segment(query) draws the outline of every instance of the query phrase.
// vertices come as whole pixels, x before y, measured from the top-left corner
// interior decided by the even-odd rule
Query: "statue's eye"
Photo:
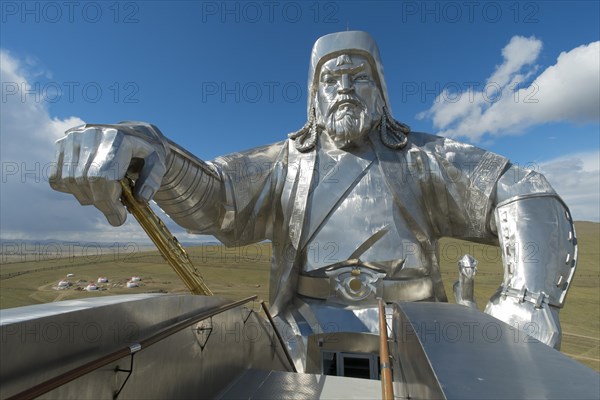
[[[325,80],[324,80],[327,85],[334,85],[338,82],[337,81],[335,78],[331,77],[326,77]]]
[[[370,77],[366,74],[359,74],[361,75],[357,75],[354,80],[356,81],[365,82],[370,81]]]

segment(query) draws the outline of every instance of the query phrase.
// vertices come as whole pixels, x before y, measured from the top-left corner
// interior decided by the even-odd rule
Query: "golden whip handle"
[[[213,294],[211,290],[207,287],[198,271],[193,265],[186,251],[172,234],[163,222],[153,211],[147,203],[137,200],[134,196],[132,190],[132,181],[126,177],[120,181],[122,188],[121,202],[125,205],[128,211],[133,215],[156,246],[164,258],[179,276],[190,291],[194,294],[209,296]]]

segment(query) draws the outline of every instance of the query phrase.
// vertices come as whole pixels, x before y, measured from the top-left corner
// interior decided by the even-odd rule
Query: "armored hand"
[[[119,182],[129,171],[136,174],[135,196],[140,200],[149,201],[159,189],[166,170],[166,164],[170,149],[168,141],[157,128],[149,124],[138,122],[124,122],[119,124],[109,125],[89,124],[77,127],[67,131],[66,136],[56,141],[57,149],[56,163],[51,172],[49,181],[52,188],[59,191],[73,194],[82,205],[93,205],[105,215],[111,225],[116,226],[122,225],[126,219],[126,211],[119,200],[122,190]]]

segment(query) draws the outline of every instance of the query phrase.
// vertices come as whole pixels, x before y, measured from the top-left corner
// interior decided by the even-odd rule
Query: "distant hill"
[[[80,247],[89,247],[110,248],[118,245],[123,247],[131,244],[133,241],[122,242],[72,241],[52,238],[39,240],[0,238],[0,254],[2,254],[7,250],[13,250],[18,247],[29,252],[34,251],[38,248],[43,248],[51,246],[59,246],[63,248],[67,248],[75,246]],[[575,221],[576,232],[585,236],[591,235],[600,237],[600,223],[588,221]],[[200,246],[207,245],[222,245],[215,237],[198,236],[198,240],[178,240],[185,247]],[[155,248],[150,239],[134,241],[141,249],[150,250]]]

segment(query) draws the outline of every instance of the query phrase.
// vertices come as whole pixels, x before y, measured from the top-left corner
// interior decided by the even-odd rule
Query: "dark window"
[[[380,379],[379,355],[368,353],[350,353],[335,351],[321,351],[321,359],[322,375],[341,376],[368,379]]]
[[[370,359],[362,357],[358,358],[348,356],[344,356],[344,376],[349,377],[361,378],[370,379]]]

